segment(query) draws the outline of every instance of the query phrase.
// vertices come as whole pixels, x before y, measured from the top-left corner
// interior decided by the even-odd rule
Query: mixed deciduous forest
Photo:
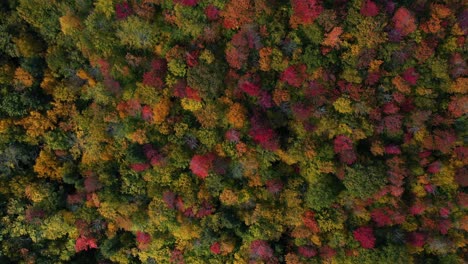
[[[462,264],[467,259],[468,219],[468,72],[467,61],[468,3],[461,0],[11,0],[1,0],[0,5],[0,263],[175,263],[296,264],[305,263],[370,264],[381,263]]]

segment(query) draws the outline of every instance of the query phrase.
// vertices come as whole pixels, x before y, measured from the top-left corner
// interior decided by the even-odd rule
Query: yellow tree
[[[59,161],[57,161],[56,157],[50,151],[46,150],[42,150],[39,155],[34,166],[34,170],[38,175],[39,177],[44,178],[49,178],[53,180],[61,180],[63,175],[63,168],[59,165],[61,165]]]
[[[17,125],[21,125],[26,129],[26,133],[30,138],[33,141],[37,141],[37,137],[43,135],[46,131],[54,128],[54,124],[46,117],[40,113],[35,111],[31,111],[29,116],[26,117],[14,123]]]

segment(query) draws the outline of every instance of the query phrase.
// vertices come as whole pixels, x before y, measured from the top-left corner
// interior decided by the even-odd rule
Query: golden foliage
[[[6,132],[13,123],[12,120],[6,119],[0,119],[0,133]]]
[[[176,239],[183,241],[187,241],[191,240],[195,238],[200,238],[201,234],[202,231],[200,227],[192,224],[188,222],[183,222],[181,226],[173,231],[173,234]]]
[[[340,27],[334,27],[331,32],[327,33],[325,38],[323,42],[322,41],[322,45],[333,47],[337,47],[339,45],[340,41],[340,36],[343,32],[343,29]]]
[[[292,165],[298,162],[298,157],[294,156],[296,155],[291,155],[287,152],[284,151],[280,149],[279,149],[274,152],[279,156],[279,157],[282,161],[289,165]]]
[[[285,257],[286,264],[302,264],[303,262],[301,261],[299,256],[295,254],[291,253],[288,253]]]
[[[171,104],[170,100],[167,98],[162,98],[153,108],[153,120],[155,124],[160,124],[165,120],[168,115],[170,110]]]
[[[428,44],[426,41],[422,41],[418,46],[415,51],[414,53],[414,57],[418,60],[419,63],[423,63],[433,55],[434,51]]]
[[[249,179],[248,184],[249,187],[258,187],[263,185],[261,178],[261,176],[257,173],[255,174],[249,175],[247,178]]]
[[[90,197],[86,202],[86,205],[89,207],[93,207],[97,208],[100,207],[100,200],[98,194],[94,193],[92,193],[91,192]]]
[[[24,192],[27,198],[31,200],[32,202],[36,203],[40,202],[46,198],[49,194],[45,192],[36,184],[29,184],[24,188]]]
[[[375,60],[371,61],[371,62],[369,66],[369,72],[374,72],[379,71],[380,65],[385,61],[379,60]]]
[[[336,100],[333,104],[334,108],[340,113],[351,113],[353,110],[351,106],[351,102],[350,100],[346,98],[340,97],[340,98]]]
[[[234,243],[230,241],[223,241],[220,246],[221,254],[223,255],[227,255],[232,252],[235,248],[235,243]]]
[[[203,60],[208,64],[210,64],[214,62],[215,58],[214,54],[208,49],[204,49],[201,53],[199,58],[202,60]]]
[[[73,33],[73,31],[81,28],[81,24],[79,18],[71,14],[67,14],[67,15],[60,17],[59,20],[62,32],[67,35]]]
[[[290,99],[290,95],[288,91],[286,90],[279,89],[275,89],[273,92],[273,100],[275,103],[275,104],[279,106],[282,102],[288,102]]]
[[[222,203],[228,205],[233,205],[237,203],[238,199],[238,197],[232,190],[228,189],[224,189],[222,193],[221,193],[219,198]]]
[[[264,47],[259,50],[259,61],[260,69],[263,71],[269,71],[271,68],[271,64],[272,60],[270,56],[272,53],[272,48],[270,47]]]
[[[451,10],[447,7],[441,4],[432,3],[430,7],[431,9],[432,15],[440,19],[442,19],[446,18],[451,15]]]
[[[302,225],[303,226],[297,226],[292,230],[291,235],[292,237],[297,238],[307,238],[312,235],[312,233],[309,228],[306,227]]]
[[[382,143],[379,141],[373,141],[371,147],[371,153],[375,156],[382,156],[384,153],[384,149]]]
[[[468,78],[461,77],[463,78],[461,78],[456,79],[456,80],[450,87],[449,91],[452,93],[468,94]]]
[[[142,145],[143,144],[148,142],[148,139],[146,135],[146,130],[142,129],[138,129],[134,132],[132,133],[127,137],[133,142],[135,142]]]
[[[13,38],[13,40],[17,47],[20,54],[25,57],[32,57],[37,56],[37,54],[41,52],[42,46],[41,48],[41,44],[34,36],[27,34],[28,35],[23,35],[18,38]]]
[[[305,157],[308,159],[311,159],[316,156],[316,153],[314,145],[312,142],[305,142],[307,143],[303,145],[304,149],[303,149]]]
[[[411,89],[410,87],[401,76],[397,76],[392,79],[392,83],[396,88],[396,89],[402,93],[407,94],[411,93]]]
[[[26,129],[26,133],[29,137],[34,138],[36,138],[44,134],[47,130],[55,128],[52,122],[47,118],[38,112],[34,111],[32,111],[29,116],[28,116],[24,118],[19,121],[15,122],[16,125],[20,125],[24,127]]]
[[[460,229],[465,230],[463,231],[468,232],[468,217],[466,214],[465,217],[464,215],[460,221]]]
[[[97,12],[105,15],[105,17],[109,19],[115,12],[113,2],[113,0],[98,0],[94,2],[95,7],[95,11]]]
[[[228,123],[235,128],[239,129],[243,127],[245,124],[246,115],[246,111],[245,109],[242,105],[238,103],[234,103],[229,109],[229,110],[226,116],[227,118]]]
[[[58,125],[62,130],[67,131],[72,130],[75,126],[75,124],[73,120],[73,117],[77,116],[78,113],[75,105],[74,104],[70,104],[63,102],[53,102],[52,104],[53,108],[52,109],[47,111],[47,118],[54,124]]]
[[[242,142],[241,142],[237,144],[236,145],[236,149],[239,156],[241,156],[248,151],[248,148],[246,144]]]
[[[231,29],[239,29],[242,25],[247,24],[252,22],[255,16],[252,7],[251,9],[251,4],[252,4],[250,0],[235,0],[228,2],[228,3],[220,14],[224,19],[224,27]]]
[[[359,21],[361,22],[356,25],[356,30],[353,34],[358,42],[359,47],[364,48],[373,48],[387,41],[386,35],[382,29],[385,27],[385,24],[378,21],[371,17],[367,17]]]
[[[31,87],[33,83],[34,80],[31,74],[22,68],[20,67],[15,70],[15,80],[20,83],[26,87]]]
[[[39,177],[44,178],[49,178],[53,180],[61,180],[63,175],[63,172],[59,162],[58,162],[53,154],[49,151],[45,150],[41,150],[34,166],[34,170],[38,175]]]
[[[444,188],[453,189],[451,190],[455,190],[459,187],[455,181],[455,171],[453,167],[449,165],[445,165],[447,166],[442,166],[442,167],[439,172],[434,175],[433,175],[432,179],[431,179],[433,183]]]
[[[53,92],[54,87],[58,84],[50,71],[51,70],[46,70],[42,81],[40,85],[41,88],[48,94],[52,94]]]
[[[116,223],[117,227],[118,227],[126,231],[131,231],[132,227],[132,220],[127,217],[118,216],[117,218],[116,216]]]
[[[186,98],[182,98],[181,101],[181,105],[183,109],[193,112],[200,110],[203,106],[202,102],[192,99]]]
[[[205,107],[198,111],[194,113],[197,120],[202,126],[204,128],[215,128],[218,122],[219,118],[218,114],[217,113],[216,108],[214,104],[207,104]]]
[[[76,75],[80,78],[84,80],[88,81],[89,86],[94,87],[96,85],[96,81],[85,71],[83,69],[79,69]]]
[[[434,33],[438,32],[441,28],[441,21],[437,16],[433,15],[432,14],[431,18],[420,26],[421,30],[425,32],[426,33]]]

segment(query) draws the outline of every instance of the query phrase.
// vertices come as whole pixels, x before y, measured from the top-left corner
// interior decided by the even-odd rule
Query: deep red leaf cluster
[[[360,243],[362,247],[367,249],[371,249],[375,247],[375,241],[376,239],[374,235],[373,230],[371,227],[360,227],[354,231],[353,232],[354,238]]]

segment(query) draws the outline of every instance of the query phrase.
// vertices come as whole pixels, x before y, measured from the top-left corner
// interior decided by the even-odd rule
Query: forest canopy
[[[468,79],[467,56],[468,11],[466,1],[456,0],[273,0],[1,0],[0,5],[0,263],[187,263],[286,264],[315,263],[431,263],[462,264],[467,259],[468,205]]]

